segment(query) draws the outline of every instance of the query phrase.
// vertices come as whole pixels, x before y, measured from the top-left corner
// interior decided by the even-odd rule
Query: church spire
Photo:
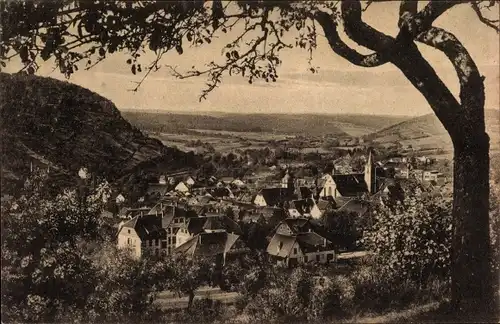
[[[373,159],[371,150],[369,150],[367,161],[365,166],[364,179],[366,183],[367,187],[369,193],[372,194],[376,191],[375,182],[375,173]]]

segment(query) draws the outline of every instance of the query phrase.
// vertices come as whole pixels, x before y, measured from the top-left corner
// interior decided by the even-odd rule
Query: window
[[[294,248],[294,254],[297,254],[297,248]]]
[[[166,249],[167,247],[167,242],[166,241],[162,241],[161,246],[162,249]]]
[[[279,245],[278,250],[281,250],[283,247],[283,242],[280,242]]]
[[[155,239],[155,246],[159,246],[159,239]]]
[[[152,247],[153,243],[153,241],[151,240],[149,240],[149,246]]]
[[[320,255],[318,255],[320,254],[316,255],[316,261],[319,262],[320,260]]]
[[[307,263],[308,261],[308,257],[306,256],[304,256],[304,262]]]
[[[130,245],[132,244],[132,242],[131,238],[127,238],[127,244]]]
[[[172,244],[175,245],[176,243],[176,237],[174,237],[176,236],[172,237]]]
[[[128,230],[128,234],[131,234],[131,230],[129,228]]]

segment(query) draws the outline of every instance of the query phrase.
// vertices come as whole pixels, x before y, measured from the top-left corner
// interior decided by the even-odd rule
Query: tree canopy
[[[434,26],[434,22],[453,7],[462,4],[470,5],[480,21],[499,32],[499,20],[488,18],[487,12],[499,8],[496,1],[430,1],[420,7],[417,1],[402,0],[399,7],[398,32],[395,37],[385,34],[363,21],[363,12],[375,2],[384,0],[359,1],[353,0],[327,1],[219,1],[186,0],[170,1],[93,1],[59,0],[55,1],[22,1],[1,2],[0,64],[3,68],[10,59],[19,56],[24,66],[22,70],[31,74],[36,72],[40,62],[54,57],[56,69],[68,77],[80,68],[90,69],[113,53],[123,51],[127,53],[131,73],[143,75],[134,90],[138,89],[144,79],[152,72],[159,69],[162,57],[171,50],[183,55],[187,46],[201,46],[211,42],[218,33],[230,33],[235,26],[243,26],[225,45],[221,52],[222,62],[213,60],[202,70],[179,71],[173,66],[168,67],[179,79],[204,76],[208,79],[199,99],[204,98],[221,83],[223,76],[237,74],[247,79],[251,83],[258,79],[273,83],[278,80],[277,68],[282,64],[281,50],[298,46],[309,52],[309,63],[317,46],[318,35],[323,32],[333,52],[355,65],[368,68],[390,63],[396,66],[425,99],[451,137],[454,148],[454,177],[452,275],[452,297],[456,305],[469,300],[477,306],[495,305],[490,277],[489,200],[489,137],[485,131],[484,110],[485,97],[484,79],[471,55],[457,36],[447,30]],[[442,52],[453,66],[457,74],[460,90],[459,98],[455,97],[417,47],[417,42]],[[350,40],[371,51],[371,54],[362,54],[344,42],[339,33],[341,25]],[[143,53],[153,51],[155,59],[145,62]],[[310,69],[314,74],[317,70],[312,64]],[[292,30],[295,37],[287,37]]]

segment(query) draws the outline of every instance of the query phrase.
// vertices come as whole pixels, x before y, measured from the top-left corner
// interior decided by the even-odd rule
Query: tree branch
[[[363,55],[351,48],[341,40],[337,30],[337,24],[330,16],[330,15],[322,11],[319,11],[312,16],[323,28],[325,36],[328,40],[330,46],[334,52],[355,65],[366,67],[372,67],[379,66],[388,62],[387,58],[383,58],[381,54],[375,53],[368,55]]]
[[[493,28],[497,33],[500,33],[500,31],[499,20],[492,20],[487,18],[482,14],[481,9],[479,6],[479,2],[472,2],[471,5],[472,7],[476,13],[480,21],[489,27]]]
[[[426,7],[416,14],[412,14],[410,11],[406,10],[404,14],[400,16],[400,20],[399,24],[400,28],[400,32],[397,38],[399,39],[403,38],[408,40],[413,39],[419,34],[430,28],[436,19],[449,9],[458,4],[463,3],[467,1],[451,0],[431,0],[426,6]],[[407,3],[405,7],[412,5]],[[404,2],[410,2],[409,0]]]
[[[354,41],[360,45],[372,50],[382,53],[387,51],[394,45],[394,38],[391,37],[373,28],[362,21],[362,10],[360,1],[356,0],[343,0],[341,4],[342,17],[344,22],[345,33]]]
[[[460,85],[460,97],[462,106],[466,105],[467,101],[475,98],[482,93],[484,94],[484,87],[482,78],[479,72],[478,68],[467,50],[459,40],[451,33],[443,29],[436,27],[432,27],[417,37],[416,40],[439,50],[443,52],[450,60],[454,67],[458,77]]]
[[[405,20],[412,16],[416,14],[418,9],[418,2],[414,0],[402,0],[400,4],[398,26],[401,27]]]

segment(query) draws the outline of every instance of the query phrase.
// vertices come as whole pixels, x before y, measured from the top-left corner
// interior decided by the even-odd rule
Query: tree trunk
[[[192,305],[195,297],[195,295],[194,291],[190,291],[189,294],[188,307],[188,311],[191,310]]]
[[[479,131],[474,134],[468,133],[464,134],[462,139],[454,140],[454,166],[453,227],[454,225],[451,261],[452,293],[452,302],[455,309],[468,311],[473,310],[483,311],[492,310],[496,306],[492,282],[490,241],[489,226],[489,139],[486,133]]]
[[[484,87],[483,82],[476,68],[461,90],[461,105],[454,97],[413,43],[401,43],[390,56],[390,61],[397,66],[426,99],[450,135],[454,148],[454,158],[453,231],[451,265],[452,289],[452,302],[454,309],[480,313],[497,305],[495,301],[492,280],[489,226],[489,138],[485,132],[484,111]]]

